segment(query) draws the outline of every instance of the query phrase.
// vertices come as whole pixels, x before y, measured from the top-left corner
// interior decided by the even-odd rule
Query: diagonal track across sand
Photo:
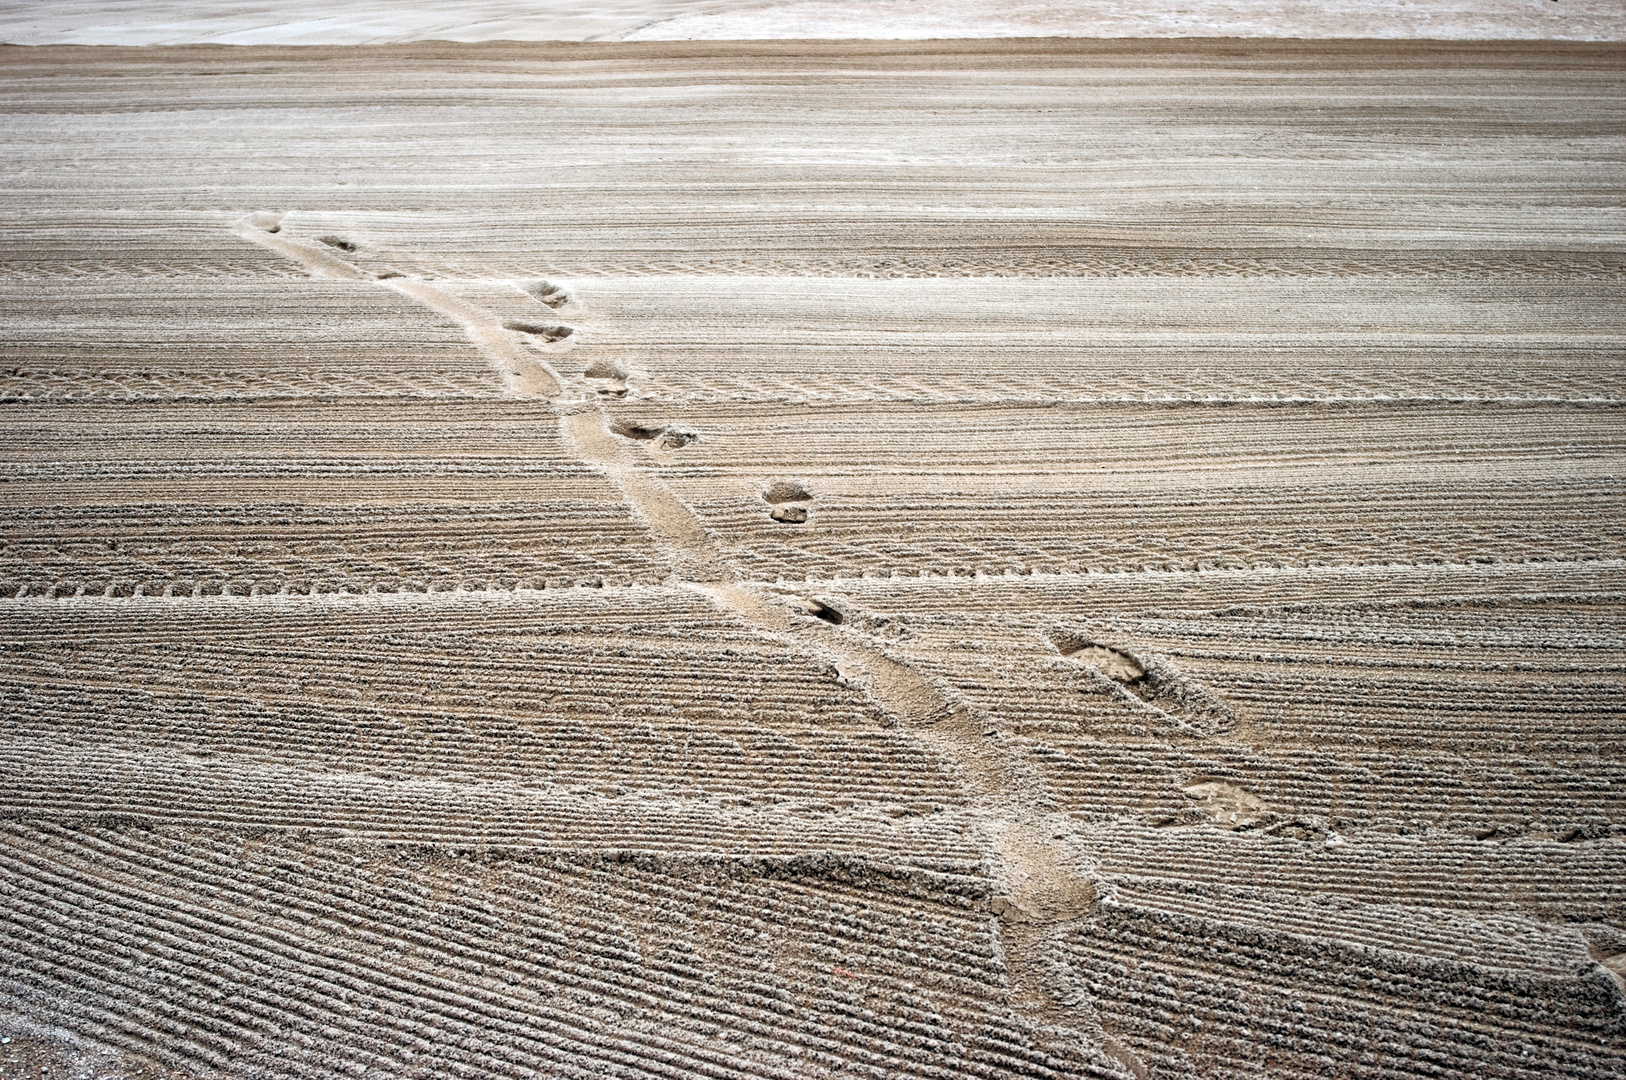
[[[865,691],[883,712],[951,765],[979,819],[978,835],[997,886],[992,908],[1003,924],[1004,953],[1014,992],[1012,1003],[1042,1020],[1081,1028],[1137,1076],[1146,1075],[1139,1061],[1107,1032],[1087,1004],[1060,1005],[1048,990],[1043,958],[1057,927],[1086,914],[1094,897],[1089,865],[1067,841],[1073,827],[1064,814],[1045,815],[1040,808],[1051,801],[1042,775],[990,735],[985,718],[864,633],[828,624],[797,610],[796,598],[742,580],[706,523],[628,451],[625,442],[612,433],[608,416],[591,394],[567,394],[565,381],[546,363],[525,350],[497,316],[421,281],[392,276],[380,283],[463,323],[472,342],[489,358],[511,393],[549,398],[558,406],[561,435],[583,460],[606,471],[676,568],[675,583],[688,586],[756,629],[807,654],[834,662],[843,679]],[[359,282],[375,280],[370,274],[311,243],[284,239],[268,231],[251,216],[238,223],[233,232],[298,262],[313,274]]]

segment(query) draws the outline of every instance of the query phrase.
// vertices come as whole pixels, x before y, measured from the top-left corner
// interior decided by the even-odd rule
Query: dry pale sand
[[[423,1077],[1619,1077],[1626,1068],[1626,492],[1622,47],[1608,44],[1001,41],[942,43],[699,43],[3,50],[0,672],[0,1076]]]
[[[1626,36],[1626,9],[1619,0],[1078,0],[584,0],[566,5],[554,0],[58,0],[0,0],[0,42],[23,44],[167,45],[192,43],[350,45],[426,40],[501,41],[986,38],[991,37],[1176,38],[1201,37],[1296,38],[1623,40]]]

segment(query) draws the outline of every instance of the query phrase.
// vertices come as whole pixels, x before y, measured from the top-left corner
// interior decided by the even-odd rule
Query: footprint
[[[544,346],[574,334],[573,327],[540,323],[502,322],[496,315],[465,299],[431,285],[427,279],[412,279],[391,266],[366,271],[336,254],[360,251],[364,245],[336,234],[318,237],[315,242],[268,235],[280,227],[281,216],[259,211],[238,220],[231,229],[235,235],[273,251],[301,265],[315,277],[352,281],[378,281],[436,313],[461,323],[472,344],[489,361],[509,393],[525,397],[557,397],[563,388],[563,380],[540,353],[548,351]],[[519,330],[539,339],[524,344],[512,335]]]
[[[355,251],[361,246],[337,236],[323,237],[316,241],[289,238],[282,228],[283,214],[259,211],[239,219],[231,229],[236,235],[273,251],[300,264],[308,271],[319,277],[351,281],[369,280],[372,276],[334,253]]]
[[[1194,782],[1183,786],[1184,793],[1197,801],[1197,808],[1206,814],[1222,827],[1234,830],[1246,828],[1257,824],[1269,817],[1263,800],[1232,782],[1218,779],[1207,779]]]
[[[1147,676],[1144,667],[1130,655],[1099,644],[1087,638],[1062,635],[1054,639],[1058,651],[1065,656],[1095,668],[1108,678],[1127,685],[1141,682]]]
[[[574,328],[567,325],[539,323],[521,320],[505,320],[502,324],[505,329],[525,333],[548,343],[555,343],[569,337],[575,333]]]
[[[1586,942],[1590,957],[1613,976],[1626,989],[1626,934],[1607,922],[1595,922],[1581,925],[1577,928]]]
[[[584,372],[584,378],[592,389],[601,396],[616,397],[624,397],[628,392],[627,381],[630,376],[629,372],[619,364],[601,359],[593,362]]]
[[[778,504],[801,501],[811,501],[813,497],[799,481],[775,481],[763,495],[764,500],[772,504]]]
[[[652,427],[636,425],[626,421],[617,421],[612,424],[610,430],[615,434],[630,439],[640,441],[647,441],[654,440],[665,432],[665,427]]]
[[[794,602],[803,614],[815,618],[833,625],[841,625],[846,619],[845,613],[833,604],[828,601],[807,597],[795,597]]]
[[[543,279],[516,283],[522,290],[548,307],[558,309],[570,303],[574,297],[562,286]]]
[[[627,421],[615,421],[609,426],[612,433],[634,441],[653,441],[659,449],[674,450],[700,441],[700,435],[692,430],[669,426],[649,426],[634,424]]]
[[[1061,630],[1050,633],[1051,641],[1061,655],[1090,669],[1098,678],[1115,683],[1126,700],[1137,700],[1151,707],[1152,712],[1198,738],[1228,731],[1237,718],[1229,703],[1202,684],[1187,676],[1179,666],[1168,658],[1140,655],[1106,646],[1080,633]]]
[[[771,506],[770,518],[775,521],[788,524],[803,524],[809,519],[810,507],[813,497],[799,481],[782,480],[774,482],[761,497]]]
[[[657,444],[660,448],[669,450],[681,448],[700,441],[700,434],[691,430],[672,427],[667,427]]]
[[[812,600],[810,613],[813,617],[834,625],[841,625],[845,620],[845,616],[839,609],[818,600]]]

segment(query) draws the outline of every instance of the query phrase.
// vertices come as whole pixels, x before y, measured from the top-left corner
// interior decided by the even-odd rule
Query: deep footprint
[[[651,441],[664,433],[665,427],[651,427],[633,424],[625,421],[617,421],[612,424],[610,429],[613,433],[622,437],[638,441]]]
[[[1127,700],[1145,703],[1154,715],[1196,737],[1205,737],[1227,731],[1237,719],[1230,704],[1203,685],[1187,676],[1179,666],[1165,657],[1150,657],[1107,646],[1080,634],[1063,631],[1051,634],[1051,640],[1060,654],[1094,671],[1098,677],[1110,681]]]
[[[1114,681],[1126,684],[1133,684],[1142,681],[1146,674],[1145,668],[1131,655],[1097,643],[1090,639],[1066,635],[1059,635],[1053,639],[1061,655],[1092,667]]]
[[[807,490],[805,486],[797,481],[784,480],[774,482],[763,495],[764,500],[771,504],[780,504],[790,502],[804,502],[811,501],[813,497]]]
[[[525,333],[548,343],[553,343],[566,339],[575,333],[574,328],[568,325],[539,323],[522,320],[505,320],[502,324],[505,329]]]
[[[770,519],[787,524],[803,524],[809,519],[813,496],[809,493],[804,485],[797,481],[775,481],[761,497],[771,506]]]
[[[700,435],[696,432],[686,429],[668,426],[649,426],[636,424],[626,421],[616,421],[610,424],[609,430],[614,434],[635,441],[653,441],[658,448],[668,450],[677,449],[700,441]]]
[[[570,303],[574,297],[562,286],[542,279],[517,283],[522,290],[546,306],[557,309]]]
[[[619,364],[601,359],[595,361],[587,367],[583,374],[584,380],[599,395],[609,397],[624,397],[628,392],[627,382],[630,376],[629,372]]]

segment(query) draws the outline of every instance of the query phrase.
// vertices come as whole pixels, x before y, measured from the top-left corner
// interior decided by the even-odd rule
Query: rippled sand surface
[[[1253,0],[831,0],[588,0],[567,4],[544,0],[242,0],[97,0],[0,0],[0,43],[134,46],[209,43],[252,45],[372,45],[421,40],[488,41],[678,40],[695,39],[950,39],[1020,37],[1133,38],[1241,37],[1245,38],[1511,39],[1619,41],[1626,37],[1626,12],[1617,0]]]
[[[0,688],[0,1075],[279,1077],[1614,1077],[1626,1069],[1626,680],[1621,46],[1579,43],[1012,40],[3,49],[0,257]]]

